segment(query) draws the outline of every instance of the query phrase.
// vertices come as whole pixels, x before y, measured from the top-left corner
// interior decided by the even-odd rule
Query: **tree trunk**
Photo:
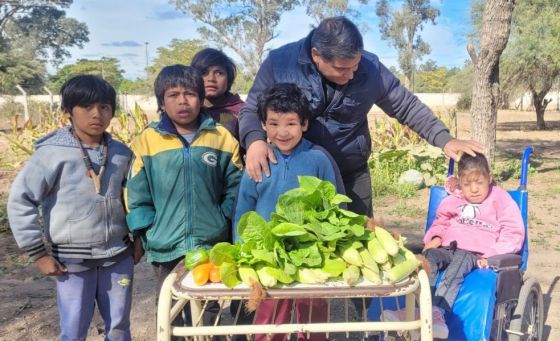
[[[411,87],[411,76],[405,73],[403,81],[404,84],[403,84],[408,90],[412,92],[414,90]]]
[[[544,130],[547,128],[544,118],[545,111],[547,106],[552,100],[546,100],[545,97],[549,90],[541,91],[541,92],[531,89],[532,97],[535,108],[537,119],[537,130]]]
[[[470,43],[468,49],[475,69],[473,86],[471,110],[471,138],[483,144],[485,148],[485,153],[490,163],[494,160],[496,136],[496,129],[497,107],[499,100],[499,63],[500,57],[507,44],[511,26],[511,21],[514,4],[514,0],[487,0],[485,7],[480,38],[480,48],[478,56]]]

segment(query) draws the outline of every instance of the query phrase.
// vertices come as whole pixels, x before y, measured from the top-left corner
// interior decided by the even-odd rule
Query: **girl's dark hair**
[[[70,114],[75,106],[86,107],[94,103],[110,104],[112,108],[112,115],[114,116],[116,105],[116,93],[113,87],[106,81],[98,76],[90,75],[78,75],[67,80],[62,86],[60,90],[61,102],[61,110]]]
[[[157,76],[154,83],[154,90],[158,106],[158,111],[162,112],[163,108],[165,91],[170,88],[180,86],[185,88],[194,90],[198,95],[201,102],[204,100],[205,94],[204,83],[201,75],[199,71],[193,67],[179,64],[163,67]]]
[[[220,66],[225,68],[227,76],[227,92],[229,92],[234,81],[236,76],[237,70],[236,66],[232,60],[223,52],[219,50],[211,48],[206,48],[196,53],[192,60],[191,65],[197,69],[203,74],[206,72],[209,67],[214,66]]]
[[[257,107],[257,112],[262,123],[265,123],[267,118],[267,110],[269,110],[280,113],[284,113],[293,112],[297,113],[302,124],[310,118],[309,104],[307,99],[303,93],[295,84],[289,83],[279,83],[264,90],[258,98]]]
[[[313,32],[311,39],[311,47],[316,48],[321,58],[331,62],[334,59],[351,59],[363,51],[363,41],[362,36],[355,24],[348,19],[342,16],[324,19]]]
[[[493,174],[491,173],[490,169],[489,164],[486,158],[483,154],[478,153],[474,156],[464,153],[461,157],[458,163],[458,174],[460,177],[462,173],[473,171],[477,171],[482,173],[489,177]]]

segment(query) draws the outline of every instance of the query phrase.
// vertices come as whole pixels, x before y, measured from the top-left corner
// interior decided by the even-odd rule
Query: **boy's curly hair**
[[[294,83],[279,83],[264,90],[258,98],[257,107],[257,112],[262,123],[265,123],[267,119],[267,111],[269,110],[280,113],[284,113],[293,112],[297,113],[302,124],[306,121],[310,119],[309,102],[301,90]]]

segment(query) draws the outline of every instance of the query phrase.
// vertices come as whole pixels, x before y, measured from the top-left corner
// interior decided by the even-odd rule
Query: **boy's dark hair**
[[[191,65],[197,69],[203,74],[206,72],[209,67],[214,66],[220,66],[225,68],[227,76],[227,92],[229,92],[234,81],[236,76],[237,70],[235,63],[223,52],[219,50],[211,48],[206,48],[196,53],[192,60]]]
[[[297,113],[302,124],[310,118],[309,104],[307,99],[303,93],[295,84],[289,83],[279,83],[264,90],[258,98],[257,107],[257,112],[262,123],[265,123],[267,118],[267,110],[269,110],[280,113],[294,112]]]
[[[466,153],[464,153],[461,157],[458,163],[458,173],[460,177],[464,172],[477,171],[482,173],[486,176],[490,177],[492,174],[490,170],[489,164],[484,154],[476,153],[476,155],[472,156]]]
[[[90,75],[78,75],[67,80],[62,86],[60,90],[61,100],[61,110],[70,114],[75,106],[86,107],[94,103],[110,104],[112,108],[112,115],[114,116],[116,105],[116,93],[114,88],[106,81],[98,76]]]
[[[355,24],[348,19],[342,16],[338,16],[325,19],[321,22],[317,28],[313,31],[311,39],[311,47],[316,48],[321,58],[331,62],[334,59],[351,59],[363,51],[363,41],[362,36]]]
[[[154,82],[154,90],[158,106],[158,111],[163,111],[164,99],[165,91],[170,88],[179,86],[196,91],[201,102],[204,100],[205,94],[204,83],[201,75],[199,71],[193,67],[179,64],[163,67],[157,76]]]

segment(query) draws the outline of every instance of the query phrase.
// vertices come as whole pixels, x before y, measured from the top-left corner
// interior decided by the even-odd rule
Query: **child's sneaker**
[[[432,314],[432,318],[433,338],[446,339],[448,338],[449,331],[447,326],[443,315],[439,308],[433,307]],[[406,310],[402,309],[397,311],[391,310],[383,310],[381,316],[381,320],[388,322],[396,322],[405,321]],[[419,319],[419,311],[417,307],[415,310],[415,319]]]
[[[383,310],[381,316],[381,320],[387,322],[396,322],[405,321],[406,311],[405,309],[394,311],[396,310]],[[415,319],[419,319],[419,310],[417,307],[415,310],[414,317]]]

